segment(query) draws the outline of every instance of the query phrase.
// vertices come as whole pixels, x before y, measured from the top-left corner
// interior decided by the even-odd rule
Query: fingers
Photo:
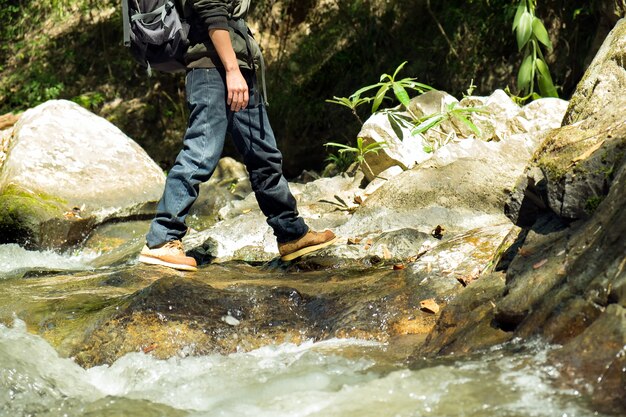
[[[230,107],[231,111],[237,112],[247,107],[249,100],[249,89],[246,81],[239,71],[236,71],[231,73],[227,73],[226,83],[227,85],[227,103]]]
[[[246,108],[249,102],[249,93],[247,88],[241,90],[233,91],[229,90],[228,94],[228,98],[227,102],[230,107],[231,111],[237,112],[241,110]]]

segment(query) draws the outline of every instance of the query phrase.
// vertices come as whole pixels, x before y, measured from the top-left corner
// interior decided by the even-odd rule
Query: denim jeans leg
[[[250,177],[251,185],[260,208],[267,218],[267,222],[273,230],[278,242],[283,243],[298,239],[308,231],[308,227],[298,213],[295,199],[290,190],[282,171],[282,155],[278,148],[263,102],[258,102],[259,97],[255,92],[255,84],[248,73],[248,83],[250,91],[250,101],[247,108],[231,114],[232,119],[231,132],[234,142],[242,156]]]
[[[166,181],[163,195],[157,207],[157,212],[146,238],[148,247],[156,247],[170,240],[181,239],[187,232],[185,220],[190,208],[197,198],[200,183],[208,180],[216,167],[221,155],[228,126],[228,116],[225,103],[225,82],[221,73],[215,69],[196,69],[189,72],[186,77],[186,97],[190,113],[188,126],[183,141],[183,148],[178,155],[174,165],[169,172]]]

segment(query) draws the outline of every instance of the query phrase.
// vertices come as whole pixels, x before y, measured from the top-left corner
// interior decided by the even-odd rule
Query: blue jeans
[[[309,229],[298,214],[295,200],[282,173],[282,155],[278,149],[263,103],[259,99],[252,73],[244,73],[249,89],[250,100],[247,108],[233,113],[226,102],[226,91],[225,72],[219,68],[206,69],[195,69],[188,72],[186,78],[186,94],[190,115],[182,149],[168,174],[163,195],[158,205],[156,214],[146,238],[148,247],[153,248],[171,240],[181,239],[187,232],[185,219],[198,196],[200,183],[207,181],[215,170],[221,156],[227,131],[231,133],[236,147],[243,157],[257,201],[279,243],[293,241],[304,235]]]

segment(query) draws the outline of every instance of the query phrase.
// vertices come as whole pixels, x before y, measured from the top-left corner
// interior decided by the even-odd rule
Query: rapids
[[[602,416],[592,409],[588,399],[575,390],[555,385],[560,370],[547,362],[547,355],[554,347],[537,342],[528,343],[515,342],[493,348],[478,355],[461,358],[448,357],[435,360],[410,357],[393,345],[353,339],[333,339],[321,342],[307,341],[298,345],[288,343],[267,346],[248,352],[192,356],[183,350],[176,356],[162,361],[142,352],[126,354],[112,364],[83,369],[70,358],[62,358],[46,340],[26,331],[26,324],[16,316],[12,325],[0,325],[0,417],[99,417],[104,416],[175,417],[252,416],[256,417],[353,416],[389,417],[420,416],[571,417]],[[22,278],[26,271],[73,271],[93,269],[91,262],[96,254],[75,254],[61,255],[48,252],[30,252],[13,245],[2,245],[0,249],[0,270],[5,278],[0,283]]]
[[[60,358],[52,347],[39,337],[26,333],[24,324],[17,318],[13,327],[0,326],[0,415],[60,417],[71,416],[182,416],[204,417],[215,416],[273,416],[528,416],[565,417],[599,415],[586,408],[585,402],[576,391],[556,388],[550,384],[559,371],[546,363],[546,354],[551,347],[538,344],[502,346],[475,357],[461,360],[416,361],[410,368],[386,353],[388,346],[365,341],[332,339],[324,342],[267,346],[251,352],[193,357],[178,356],[165,360],[156,360],[148,354],[134,353],[125,355],[110,366],[100,366],[85,370],[66,358]]]

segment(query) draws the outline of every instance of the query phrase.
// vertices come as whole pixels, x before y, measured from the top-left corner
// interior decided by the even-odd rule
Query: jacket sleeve
[[[225,0],[192,0],[192,6],[195,11],[203,22],[204,22],[208,29],[228,29],[228,18],[231,1]]]

